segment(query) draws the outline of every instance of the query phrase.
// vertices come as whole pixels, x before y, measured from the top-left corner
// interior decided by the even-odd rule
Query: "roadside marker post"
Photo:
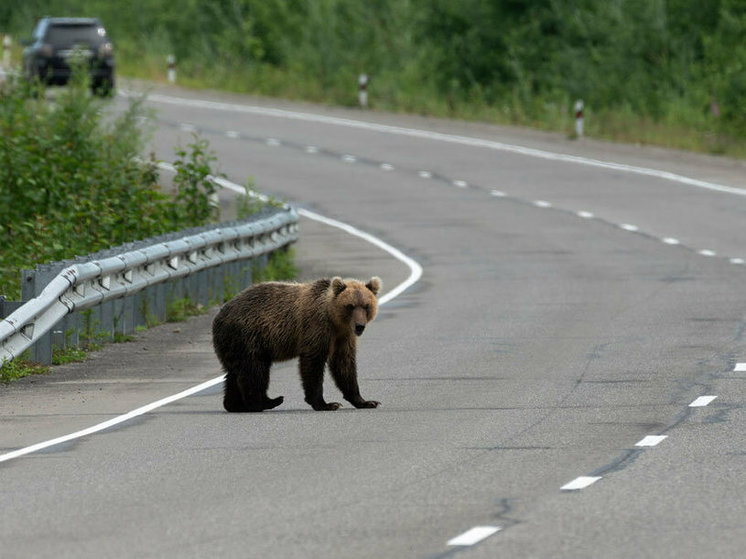
[[[3,57],[2,55],[3,67],[7,70],[9,70],[11,66],[11,49],[12,41],[10,35],[6,33],[3,38]]]
[[[362,109],[366,109],[368,106],[368,94],[367,90],[369,79],[367,74],[360,74],[358,81],[358,88],[359,104]]]
[[[172,54],[167,55],[168,77],[168,82],[172,84],[176,82],[176,63],[175,56]]]
[[[578,99],[574,105],[575,117],[575,128],[576,136],[579,138],[583,137],[583,123],[584,119],[583,115],[584,103],[582,99]]]

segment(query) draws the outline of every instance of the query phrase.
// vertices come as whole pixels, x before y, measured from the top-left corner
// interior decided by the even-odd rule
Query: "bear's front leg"
[[[337,402],[325,402],[323,395],[323,377],[325,362],[324,356],[314,355],[300,355],[300,373],[305,396],[305,401],[312,406],[313,409],[319,411],[331,411],[336,410],[342,405]]]
[[[345,341],[340,339],[335,346],[335,350],[329,360],[330,371],[335,382],[338,387],[347,401],[357,408],[375,408],[379,406],[380,402],[373,400],[364,400],[360,394],[357,378],[356,363],[356,347],[354,339]]]

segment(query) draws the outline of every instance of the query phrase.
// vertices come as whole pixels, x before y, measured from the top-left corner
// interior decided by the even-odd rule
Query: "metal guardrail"
[[[72,344],[77,344],[80,324],[95,322],[106,337],[113,337],[116,332],[126,334],[134,332],[137,326],[165,320],[166,301],[187,297],[194,302],[204,304],[221,301],[227,283],[232,283],[235,292],[251,283],[251,267],[245,263],[258,257],[265,265],[269,254],[298,240],[298,214],[291,208],[284,208],[253,221],[224,224],[217,228],[178,238],[172,235],[165,241],[99,259],[93,257],[67,266],[52,277],[37,294],[0,322],[0,367],[33,346],[32,360],[44,363],[51,363],[52,333],[57,335],[56,345],[68,345],[68,336],[73,336]],[[23,276],[29,284],[40,283],[41,277]],[[99,310],[97,317],[83,316],[87,309]],[[76,319],[66,323],[71,316]]]

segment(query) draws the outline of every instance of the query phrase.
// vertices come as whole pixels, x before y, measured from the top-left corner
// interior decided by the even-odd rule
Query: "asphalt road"
[[[740,363],[746,360],[743,284],[746,280],[746,170],[741,163],[662,150],[608,144],[490,126],[274,102],[233,96],[162,88],[149,95],[158,117],[152,145],[157,156],[171,161],[175,144],[187,145],[194,129],[208,139],[227,177],[240,185],[253,175],[258,189],[375,235],[420,263],[425,273],[415,285],[384,306],[361,339],[358,363],[362,395],[382,402],[380,409],[315,413],[304,403],[294,363],[274,369],[269,396],[285,395],[283,406],[256,416],[223,413],[219,386],[157,409],[105,432],[0,464],[0,495],[5,513],[0,527],[1,557],[416,557],[741,557],[746,549],[746,419]],[[0,388],[0,454],[94,424],[216,376],[219,368],[209,346],[210,314],[179,326],[162,326],[130,344],[110,347],[86,363],[59,368],[56,374]],[[304,218],[298,252],[304,279],[324,275],[381,276],[389,289],[408,277],[406,266],[361,239]],[[327,382],[327,400],[340,398]]]

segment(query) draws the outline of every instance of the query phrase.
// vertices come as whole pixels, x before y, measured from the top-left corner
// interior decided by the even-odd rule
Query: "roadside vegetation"
[[[744,157],[746,152],[746,0],[616,0],[602,3],[594,0],[374,0],[193,0],[177,3],[159,0],[126,3],[103,0],[7,0],[0,5],[0,31],[7,29],[15,36],[28,36],[36,19],[43,15],[97,15],[103,19],[115,44],[119,73],[164,81],[167,54],[175,54],[180,84],[351,106],[357,104],[357,78],[363,72],[370,76],[369,97],[372,108],[463,118],[572,133],[574,100],[584,99],[586,136],[660,145]]]
[[[138,159],[144,147],[145,132],[141,123],[145,115],[141,100],[133,101],[125,112],[112,121],[104,116],[104,102],[88,94],[85,74],[81,71],[70,86],[56,91],[54,102],[48,102],[43,88],[13,81],[0,85],[0,291],[9,299],[20,298],[20,270],[41,263],[75,257],[130,241],[209,222],[216,215],[208,197],[215,188],[205,177],[211,173],[211,158],[202,141],[196,139],[189,152],[182,150],[177,153],[176,195],[170,195],[159,189],[156,162]]]

